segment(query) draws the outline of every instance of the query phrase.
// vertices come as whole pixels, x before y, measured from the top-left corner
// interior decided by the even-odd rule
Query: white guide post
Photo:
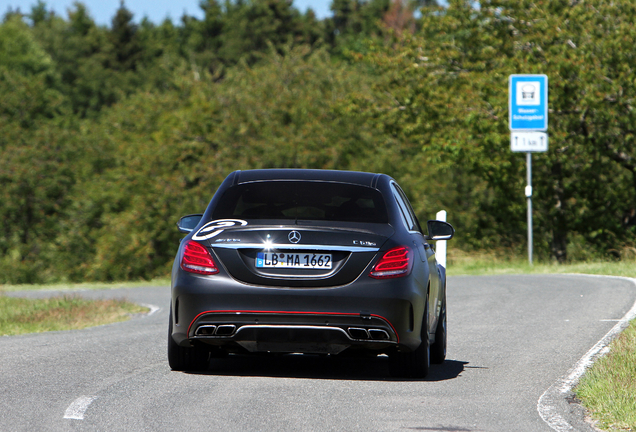
[[[436,259],[439,264],[446,268],[447,240],[441,240],[436,242]],[[447,217],[447,213],[444,209],[436,214],[436,219],[442,221],[446,222]]]
[[[525,189],[525,193],[527,200],[527,220],[528,254],[529,265],[533,265],[533,232],[532,197],[532,159],[531,154],[529,151],[526,158],[527,160],[527,185]]]

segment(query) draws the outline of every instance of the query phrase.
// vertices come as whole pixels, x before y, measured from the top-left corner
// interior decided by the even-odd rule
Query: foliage
[[[354,88],[362,86],[357,76],[346,69],[327,66],[324,51],[309,55],[308,48],[296,48],[281,56],[274,51],[258,67],[233,69],[222,82],[214,84],[211,75],[182,74],[177,93],[141,93],[108,111],[85,138],[86,144],[99,143],[92,151],[108,149],[113,158],[101,175],[87,178],[76,187],[71,199],[70,219],[78,226],[65,237],[60,252],[71,251],[63,261],[72,263],[67,274],[73,279],[112,280],[146,278],[167,274],[180,237],[174,225],[180,215],[203,211],[216,188],[229,172],[238,169],[284,166],[289,167],[346,168],[360,145],[357,129],[335,114],[333,106]]]
[[[0,25],[0,242],[0,283],[49,282],[72,280],[115,280],[166,277],[180,237],[173,224],[182,214],[202,211],[226,173],[236,169],[279,167],[333,168],[385,172],[400,181],[421,219],[433,218],[436,211],[445,208],[458,232],[454,245],[466,250],[496,250],[520,256],[525,249],[524,155],[510,153],[507,107],[507,78],[511,73],[544,73],[549,76],[550,151],[533,156],[535,248],[541,260],[624,259],[623,252],[636,243],[636,174],[633,108],[635,55],[630,45],[635,38],[636,1],[484,0],[476,10],[470,1],[453,0],[444,8],[432,1],[380,0],[333,0],[333,17],[318,21],[311,11],[301,15],[287,0],[204,1],[202,20],[184,15],[178,23],[137,21],[122,3],[108,27],[96,25],[85,6],[77,2],[64,18],[53,13],[39,0],[28,15],[11,12]]]
[[[0,100],[0,126],[10,129],[16,126],[22,129],[29,129],[38,119],[49,118],[63,110],[63,97],[59,91],[59,78],[52,59],[37,43],[31,31],[18,16],[11,16],[0,28],[0,91],[3,96]]]
[[[382,119],[389,131],[401,139],[418,143],[430,159],[464,172],[458,186],[466,190],[469,183],[477,182],[482,197],[471,196],[470,220],[461,225],[473,238],[468,240],[475,245],[489,244],[508,246],[521,242],[524,234],[523,160],[510,152],[507,112],[507,77],[514,73],[544,73],[550,78],[550,152],[534,157],[535,219],[538,231],[550,235],[538,238],[538,251],[543,256],[549,255],[561,262],[566,260],[568,240],[575,235],[582,235],[590,245],[607,250],[615,248],[617,242],[633,242],[634,182],[632,137],[635,57],[627,45],[635,36],[631,21],[636,13],[636,2],[607,3],[602,1],[572,2],[554,1],[528,2],[483,1],[476,11],[468,1],[451,1],[449,7],[423,10],[420,33],[398,36],[387,44],[378,46],[366,57],[384,79],[376,85],[391,92],[393,104],[375,107],[375,116]]]

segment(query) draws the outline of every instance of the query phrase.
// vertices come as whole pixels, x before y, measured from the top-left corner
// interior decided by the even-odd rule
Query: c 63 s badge
[[[367,246],[372,247],[376,246],[376,244],[375,242],[367,241],[353,240],[353,244],[356,245],[363,246]]]

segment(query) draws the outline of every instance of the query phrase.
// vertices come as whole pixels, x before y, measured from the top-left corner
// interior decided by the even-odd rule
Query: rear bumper
[[[398,344],[398,335],[389,321],[382,317],[371,315],[315,312],[245,311],[207,311],[200,314],[192,321],[187,332],[190,342],[197,341],[213,345],[223,345],[228,346],[237,345],[250,352],[293,352],[337,354],[352,346],[373,350],[385,350]]]
[[[292,352],[337,354],[348,348],[372,350],[386,352],[396,347],[409,352],[421,344],[420,332],[426,292],[421,292],[420,284],[412,277],[380,281],[369,278],[343,286],[327,288],[302,288],[264,287],[245,284],[232,279],[198,276],[177,270],[173,276],[172,303],[174,321],[172,338],[180,345],[206,344],[225,347],[230,350],[245,350],[251,352]]]

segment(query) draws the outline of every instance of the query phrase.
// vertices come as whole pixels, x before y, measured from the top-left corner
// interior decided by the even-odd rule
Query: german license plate
[[[310,269],[332,269],[332,254],[302,253],[291,253],[269,252],[258,252],[256,260],[256,268],[287,268]]]

